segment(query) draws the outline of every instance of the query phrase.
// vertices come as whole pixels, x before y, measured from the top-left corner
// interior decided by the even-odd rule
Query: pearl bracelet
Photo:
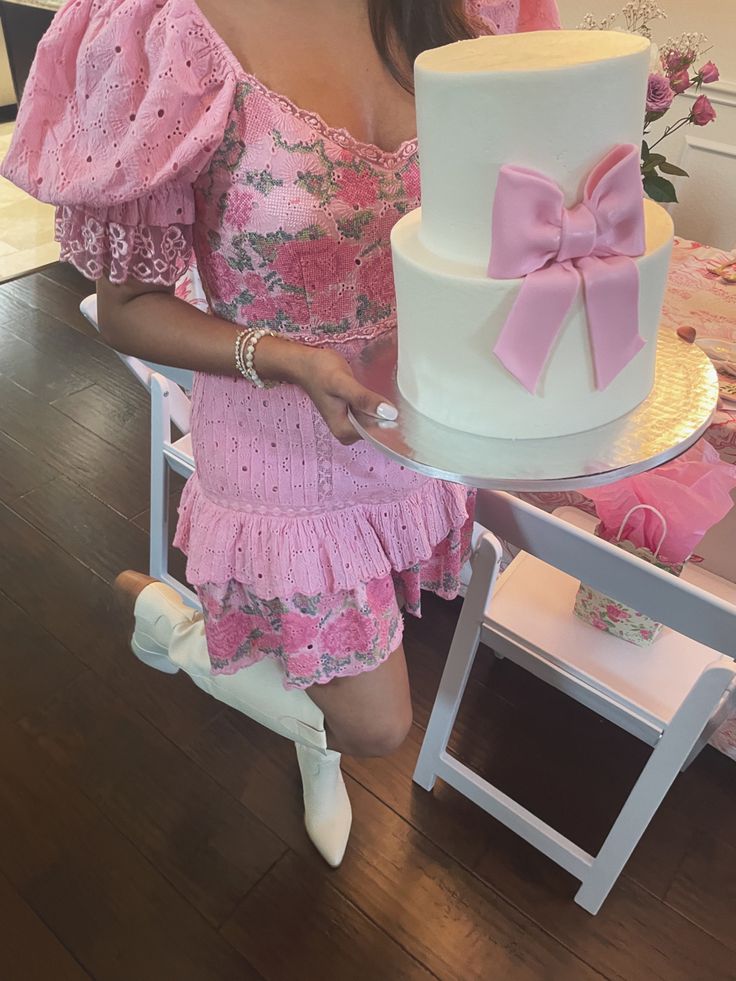
[[[241,332],[236,341],[236,365],[239,372],[257,388],[264,389],[271,386],[259,377],[254,365],[255,350],[260,340],[267,336],[277,336],[274,332],[267,329],[256,329]]]
[[[248,380],[243,359],[243,345],[250,337],[254,333],[254,329],[244,329],[239,332],[236,338],[235,345],[235,363],[236,371]]]

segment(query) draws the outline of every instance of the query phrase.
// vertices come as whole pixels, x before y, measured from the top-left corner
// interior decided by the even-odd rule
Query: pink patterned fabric
[[[429,561],[358,585],[353,589],[265,600],[235,578],[224,584],[204,584],[197,589],[203,607],[208,648],[214,674],[232,674],[266,656],[277,656],[284,670],[285,688],[304,688],[329,682],[336,677],[353,676],[380,666],[401,643],[403,635],[402,608],[416,617],[421,615],[421,590],[428,590],[450,600],[458,595],[460,570],[469,556],[473,523],[470,518],[459,532],[454,532],[436,549]]]
[[[562,190],[545,174],[511,165],[501,167],[493,207],[493,238],[488,271],[490,278],[525,280],[495,346],[494,354],[528,391],[534,393],[582,280],[597,388],[605,389],[645,345],[638,328],[639,272],[633,260],[645,252],[645,232],[639,154],[635,146],[619,145],[609,152],[592,171],[586,182],[582,201],[568,210]]]
[[[310,345],[332,346],[352,360],[369,340],[396,327],[389,233],[397,220],[420,202],[416,139],[389,152],[361,142],[268,88],[246,73],[191,0],[74,0],[62,9],[40,45],[3,173],[30,193],[59,207],[57,229],[64,256],[87,276],[173,285],[190,261],[193,247],[210,311],[235,325],[264,326]],[[456,595],[473,500],[462,487],[432,481],[398,466],[364,443],[348,449],[334,440],[305,392],[291,385],[260,392],[241,379],[198,375],[193,389],[192,436],[197,473],[184,490],[176,542],[188,553],[188,577],[209,601],[210,638],[217,670],[231,670],[268,652],[280,656],[297,685],[326,680],[346,669],[345,656],[332,663],[336,636],[349,646],[365,634],[349,670],[374,667],[400,628],[385,629],[385,610],[365,598],[370,585],[395,576],[410,612],[419,613],[419,589],[429,585],[447,597]],[[547,26],[552,4],[504,2],[468,4],[480,31],[513,30],[518,24]],[[305,624],[294,620],[305,595],[325,620],[321,666],[287,662],[304,654]],[[276,649],[257,642],[277,628],[284,632]],[[254,629],[245,608],[272,611]],[[240,623],[248,642],[236,644],[231,623]],[[330,627],[350,612],[351,630]]]

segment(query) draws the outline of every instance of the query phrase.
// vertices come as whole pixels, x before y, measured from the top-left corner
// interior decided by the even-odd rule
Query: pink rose
[[[708,84],[718,81],[720,77],[719,71],[716,65],[711,61],[710,61],[698,70],[697,76],[702,83]]]
[[[591,621],[592,625],[599,630],[606,630],[607,626],[603,620],[596,616],[594,616]]]
[[[670,107],[674,98],[674,94],[669,81],[665,76],[657,73],[651,73],[649,76],[646,103],[646,109],[648,113],[665,113]]]
[[[684,51],[673,50],[664,58],[664,65],[666,74],[670,77],[685,70],[689,70],[697,56],[697,52],[688,50]]]
[[[356,654],[365,654],[370,651],[374,637],[374,629],[370,619],[355,609],[350,609],[342,613],[329,624],[324,632],[323,641],[325,650],[330,656],[344,658]]]
[[[240,316],[243,322],[262,321],[271,321],[275,320],[278,310],[278,305],[276,299],[267,295],[255,297],[252,302],[246,304],[241,307]]]
[[[391,254],[387,251],[374,258],[363,261],[359,268],[358,281],[359,293],[367,295],[370,300],[381,305],[393,302],[395,294],[395,290]]]
[[[362,207],[375,204],[377,200],[378,183],[375,177],[368,173],[359,173],[352,169],[337,171],[336,175],[340,187],[339,196],[349,204],[355,207]]]
[[[615,605],[609,604],[606,608],[606,613],[610,620],[614,622],[619,622],[626,619],[627,615],[626,611]]]
[[[390,575],[385,577],[369,581],[366,586],[366,600],[375,616],[380,616],[392,607],[396,602],[396,596],[395,589],[392,577]]]
[[[219,659],[230,659],[249,638],[251,634],[262,622],[260,618],[246,615],[240,611],[226,615],[220,620],[209,620],[206,625],[207,644],[213,655]]]
[[[306,248],[313,247],[312,243],[298,240],[284,242],[280,247],[273,267],[283,281],[291,285],[303,286],[303,275],[301,258]]]
[[[300,651],[312,644],[317,635],[319,623],[318,619],[299,613],[287,613],[281,617],[280,630],[282,644],[287,654]]]
[[[303,295],[292,293],[283,292],[278,294],[273,298],[278,312],[287,318],[292,324],[302,326],[308,326],[309,322],[309,308]]]
[[[691,87],[692,83],[688,69],[682,69],[682,70],[672,75],[669,80],[672,91],[676,94],[681,94]]]
[[[222,254],[216,252],[211,254],[206,261],[206,269],[205,274],[211,285],[213,291],[220,301],[227,304],[232,302],[245,288],[242,274],[229,265]]]
[[[238,231],[242,231],[250,228],[254,204],[254,196],[252,192],[237,187],[228,194],[228,221],[231,226]]]
[[[716,119],[716,113],[711,102],[706,95],[700,95],[695,102],[690,117],[693,123],[698,126],[704,126]]]
[[[321,665],[321,657],[316,651],[312,651],[294,655],[287,655],[288,674],[301,678],[311,678],[319,669]]]
[[[351,242],[336,242],[332,240],[321,240],[317,242],[308,243],[312,248],[303,256],[303,270],[304,284],[310,296],[320,293],[328,287],[348,282],[356,271],[356,262],[361,245]]]
[[[420,172],[417,163],[412,163],[407,169],[403,175],[403,185],[408,198],[414,200],[418,200],[420,196]]]

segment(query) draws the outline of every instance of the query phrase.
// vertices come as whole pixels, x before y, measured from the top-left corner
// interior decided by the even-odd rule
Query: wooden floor
[[[444,785],[431,796],[411,784],[411,773],[458,608],[430,601],[424,621],[410,624],[407,641],[417,723],[405,748],[388,761],[344,762],[356,819],[350,849],[341,870],[332,873],[321,862],[304,836],[293,748],[208,698],[182,676],[168,677],[146,669],[131,656],[110,622],[108,585],[118,569],[146,565],[147,401],[144,393],[76,313],[86,285],[62,266],[0,288],[0,611],[5,622],[0,643],[0,977],[6,981],[180,981],[440,979],[710,981],[736,977],[736,765],[710,749],[679,779],[600,915],[593,919],[573,904],[574,880]],[[493,665],[487,653],[479,659],[454,740],[454,749],[588,849],[596,847],[647,754],[644,746],[506,664]]]

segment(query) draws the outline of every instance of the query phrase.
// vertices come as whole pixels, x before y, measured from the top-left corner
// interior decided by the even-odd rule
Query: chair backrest
[[[564,521],[557,517],[505,493],[481,490],[478,495],[476,520],[500,538],[626,605],[630,606],[679,632],[723,654],[736,658],[736,606]]]

